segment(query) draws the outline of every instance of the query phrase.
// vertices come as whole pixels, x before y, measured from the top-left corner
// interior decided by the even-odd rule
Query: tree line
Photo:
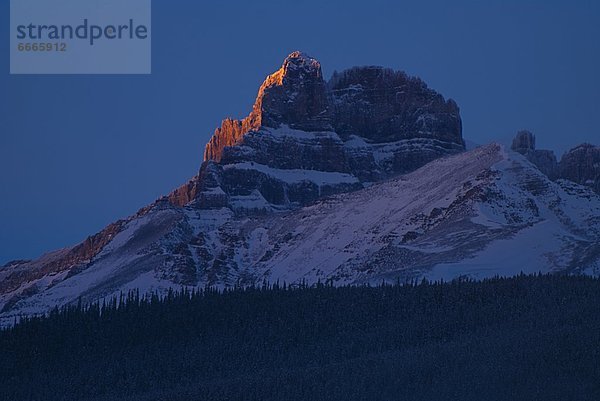
[[[556,275],[523,275],[511,278],[495,278],[482,281],[458,280],[448,283],[417,282],[393,285],[336,287],[329,284],[287,286],[277,284],[221,290],[211,288],[171,291],[164,296],[143,296],[134,291],[106,302],[86,305],[80,302],[53,310],[48,316],[25,319],[11,328],[0,331],[0,400],[145,400],[469,400],[600,399],[600,280],[591,277]]]

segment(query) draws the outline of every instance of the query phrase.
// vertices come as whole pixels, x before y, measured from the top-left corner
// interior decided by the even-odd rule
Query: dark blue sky
[[[285,56],[296,48],[321,60],[325,75],[355,65],[376,64],[400,69],[424,79],[431,87],[456,100],[461,108],[465,138],[481,143],[510,138],[518,129],[527,128],[537,134],[538,147],[562,152],[582,141],[599,143],[600,89],[600,3],[596,1],[383,1],[291,2],[273,1],[205,2],[155,0],[153,6],[153,73],[149,76],[9,76],[9,1],[0,4],[0,36],[0,137],[0,264],[15,258],[33,258],[48,250],[73,245],[117,218],[125,217],[192,177],[200,166],[204,144],[223,117],[245,117],[265,76],[278,68]]]

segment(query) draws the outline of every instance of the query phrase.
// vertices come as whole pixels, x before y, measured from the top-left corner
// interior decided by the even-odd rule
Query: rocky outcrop
[[[531,151],[535,151],[535,135],[529,131],[525,130],[521,130],[516,135],[512,142],[511,148],[512,150],[522,154],[526,154]]]
[[[429,138],[452,143],[464,148],[462,136],[462,125],[457,104],[452,99],[446,100],[418,78],[408,76],[403,72],[374,66],[353,68],[339,73],[335,72],[327,85],[323,80],[320,63],[315,59],[301,52],[294,52],[287,57],[279,70],[268,76],[260,88],[250,115],[242,120],[225,119],[205,148],[204,160],[221,161],[225,148],[241,144],[246,133],[264,128],[280,128],[283,124],[292,129],[310,132],[335,131],[344,142],[354,135],[360,137],[371,143],[388,143],[405,139]]]
[[[585,143],[578,146],[570,150],[562,156],[559,164],[560,172],[560,177],[592,188],[596,193],[600,193],[600,147]]]
[[[205,148],[203,170],[210,169],[219,185],[207,186],[193,180],[168,197],[175,204],[211,205],[198,199],[217,193],[235,204],[249,203],[261,210],[309,203],[324,195],[362,188],[364,184],[411,171],[439,157],[463,151],[464,147],[459,109],[454,101],[445,99],[419,79],[383,67],[358,67],[334,74],[328,84],[323,80],[320,62],[302,52],[294,52],[287,57],[279,70],[268,76],[260,88],[250,115],[242,120],[225,119]]]
[[[240,142],[244,134],[262,127],[278,128],[283,124],[287,124],[290,128],[306,131],[327,131],[331,130],[330,118],[326,92],[320,64],[317,60],[297,51],[290,54],[284,61],[280,69],[267,77],[259,89],[257,97],[250,115],[242,120],[227,119],[222,122],[221,127],[217,129],[205,149],[204,160],[220,161],[224,148],[236,145]]]
[[[233,146],[240,142],[244,134],[259,127],[256,123],[252,121],[251,117],[242,120],[228,119],[223,120],[220,127],[215,130],[215,132],[205,147],[204,156],[204,160],[211,160],[219,162],[225,148]]]
[[[552,180],[559,178],[558,163],[555,155],[553,151],[547,150],[536,150],[526,155],[529,160],[540,169],[541,173],[542,172]]]
[[[292,53],[285,59],[281,68],[266,79],[260,88],[250,118],[253,125],[276,128],[285,123],[294,129],[306,131],[326,131],[331,129],[327,98],[320,63],[315,59],[301,52],[297,51]]]
[[[552,180],[559,178],[559,172],[558,163],[555,154],[549,150],[537,150],[535,147],[535,135],[529,131],[523,130],[518,132],[512,143],[511,148],[512,150],[522,154],[542,172]]]
[[[418,78],[408,76],[403,72],[375,66],[357,67],[339,73],[335,72],[328,84],[335,131],[344,139],[352,135],[358,135],[373,143],[382,143],[414,138],[432,138],[457,144],[463,144],[461,121],[457,104],[451,99],[446,101],[440,94],[428,88],[426,84]]]
[[[535,136],[529,131],[524,130],[518,132],[511,145],[512,150],[522,154],[542,172],[552,180],[560,179],[564,179],[592,188],[596,193],[600,193],[600,147],[590,144],[583,144],[579,145],[565,153],[558,163],[556,157],[552,151],[535,149]]]

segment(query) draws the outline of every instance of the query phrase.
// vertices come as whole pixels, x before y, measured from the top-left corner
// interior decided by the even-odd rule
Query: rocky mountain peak
[[[511,147],[512,150],[523,155],[543,173],[552,180],[559,178],[558,163],[554,152],[547,150],[536,150],[536,138],[534,134],[527,130],[520,130],[516,135],[512,142]]]
[[[517,134],[513,140],[511,147],[511,149],[521,154],[525,154],[529,151],[535,151],[535,136],[532,132],[525,130],[520,130]]]
[[[563,155],[559,164],[561,178],[567,179],[592,188],[595,192],[600,193],[600,146],[584,143],[570,150]]]
[[[442,95],[431,89],[419,78],[409,76],[403,72],[377,66],[354,67],[341,72],[335,72],[329,82],[325,83],[319,61],[299,51],[295,51],[286,58],[279,69],[267,77],[259,89],[257,97],[249,116],[241,120],[225,119],[205,147],[204,160],[221,161],[226,148],[241,144],[246,133],[266,128],[278,129],[283,126],[310,133],[333,132],[344,142],[354,137],[359,137],[372,144],[383,144],[406,140],[424,139],[444,142],[443,147],[464,149],[462,134],[462,124],[458,105],[451,99],[446,100]],[[398,160],[392,164],[406,164],[406,160]],[[409,171],[415,167],[405,166],[400,170]]]
[[[421,80],[403,72],[377,66],[355,67],[335,74],[328,83],[324,82],[320,62],[302,52],[293,52],[283,62],[279,69],[267,77],[259,89],[257,97],[249,116],[241,120],[225,119],[205,147],[204,162],[198,176],[169,196],[170,202],[180,206],[192,203],[200,207],[230,207],[237,211],[257,210],[261,212],[291,208],[311,203],[323,196],[359,189],[370,183],[414,170],[437,158],[464,151],[460,113],[457,104],[431,89]]]
[[[250,117],[253,127],[260,126],[277,128],[282,124],[286,124],[293,128],[308,131],[317,131],[330,130],[326,92],[320,64],[317,60],[299,51],[295,51],[285,59],[280,69],[267,77],[260,88]]]
[[[284,77],[289,77],[290,71],[299,71],[300,73],[322,79],[321,66],[319,61],[303,52],[299,51],[295,51],[286,57],[281,68]]]
[[[242,120],[225,119],[215,133],[205,148],[204,160],[212,160],[220,162],[224,148],[239,144],[243,135],[251,131],[264,127],[277,128],[284,124],[294,129],[306,131],[327,131],[331,130],[325,83],[323,79],[320,62],[300,51],[295,51],[286,57],[281,67],[276,71],[268,76],[260,87],[250,115]]]
[[[581,144],[573,148],[564,154],[559,163],[553,151],[547,150],[539,150],[535,148],[535,135],[529,131],[523,130],[518,132],[512,142],[511,149],[523,155],[543,173],[552,180],[564,179],[589,187],[597,193],[600,193],[600,147],[587,143]]]

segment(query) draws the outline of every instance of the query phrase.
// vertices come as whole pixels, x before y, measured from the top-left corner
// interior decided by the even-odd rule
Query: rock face
[[[560,177],[592,188],[595,192],[600,194],[600,147],[589,144],[582,144],[572,149],[563,155],[559,164],[560,170]]]
[[[365,184],[398,174],[412,171],[434,159],[463,151],[464,146],[459,108],[453,100],[446,100],[419,79],[381,67],[360,67],[334,74],[328,84],[323,80],[320,62],[302,52],[294,52],[287,57],[279,70],[268,76],[260,88],[250,115],[242,120],[225,119],[206,146],[200,176],[210,169],[213,178],[209,186],[200,179],[185,185],[169,197],[177,206],[192,202],[203,207],[211,207],[215,202],[205,200],[219,195],[218,206],[224,198],[234,210],[270,210],[308,204],[323,196],[362,188]]]
[[[558,163],[555,155],[553,151],[547,150],[536,150],[526,155],[529,160],[539,168],[541,172],[542,172],[552,180],[559,178]]]
[[[517,134],[513,140],[511,147],[512,150],[522,154],[526,154],[531,151],[535,151],[535,138],[534,134],[529,131],[525,130],[520,130]]]
[[[320,63],[315,59],[301,52],[297,51],[290,54],[284,61],[280,69],[267,77],[259,89],[257,97],[249,116],[242,120],[225,119],[222,123],[221,127],[217,129],[205,149],[204,160],[220,161],[225,147],[234,146],[240,142],[244,134],[262,127],[277,128],[286,123],[291,128],[306,131],[327,131],[331,130],[330,118],[326,93]]]
[[[551,150],[535,150],[535,136],[529,131],[524,130],[518,132],[512,143],[511,149],[523,155],[531,162],[542,172],[552,180],[561,179],[565,179],[592,188],[596,193],[600,193],[600,147],[589,144],[582,144],[577,146],[564,154],[558,163],[556,157]]]
[[[538,169],[552,180],[559,178],[559,170],[556,157],[552,151],[548,150],[535,150],[535,136],[529,131],[523,130],[518,132],[512,143],[511,148],[512,150],[524,155],[528,160],[538,167]]]
[[[239,143],[243,135],[251,130],[259,127],[256,123],[252,121],[253,116],[252,115],[247,118],[242,120],[226,119],[221,123],[221,127],[217,128],[205,148],[204,155],[204,160],[212,160],[219,162],[221,158],[224,148],[234,146]]]
[[[269,76],[261,86],[250,118],[256,126],[261,126],[273,128],[277,128],[282,124],[286,124],[295,129],[306,131],[326,131],[331,129],[327,97],[320,64],[317,60],[301,52],[296,51],[288,56],[279,70]]]
[[[373,143],[393,142],[400,139],[425,138],[432,138],[451,143],[462,144],[462,128],[458,105],[452,100],[447,101],[438,93],[428,88],[426,84],[418,78],[408,77],[405,73],[375,66],[357,67],[338,73],[334,73],[328,84],[335,131],[344,139],[352,135],[358,135]]]

